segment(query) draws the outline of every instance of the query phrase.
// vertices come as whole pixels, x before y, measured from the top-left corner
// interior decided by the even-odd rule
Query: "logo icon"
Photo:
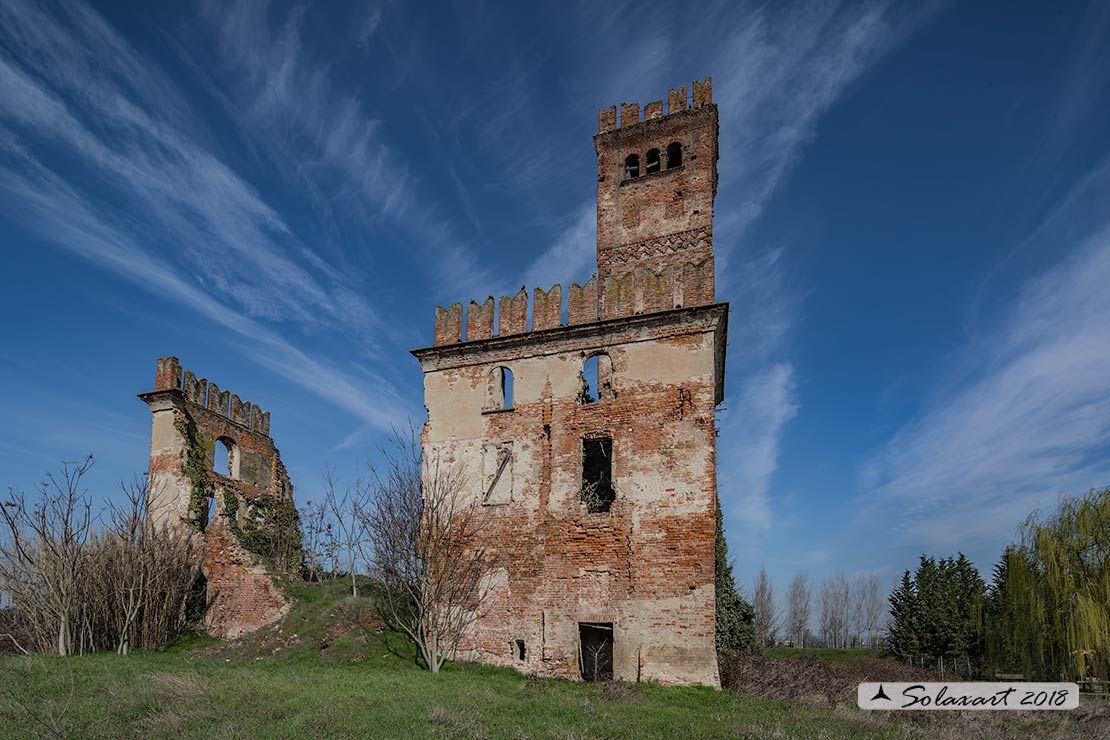
[[[878,691],[871,699],[873,701],[881,699],[888,701],[891,701],[890,697],[886,695],[882,684],[880,683]]]

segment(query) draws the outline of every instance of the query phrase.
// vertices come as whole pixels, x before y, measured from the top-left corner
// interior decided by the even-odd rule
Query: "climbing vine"
[[[238,521],[239,500],[233,491],[224,490],[224,513],[229,529],[244,549],[260,556],[279,571],[287,572],[301,566],[301,538],[298,513],[292,500],[268,495],[261,496],[250,503],[241,526]]]
[[[202,432],[192,429],[187,420],[179,415],[174,422],[174,427],[186,440],[186,453],[183,465],[183,471],[191,483],[187,517],[188,524],[199,531],[203,528],[206,509],[206,488],[207,460],[206,441]]]

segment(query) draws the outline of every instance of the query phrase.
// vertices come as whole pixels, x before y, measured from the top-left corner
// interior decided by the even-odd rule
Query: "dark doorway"
[[[580,669],[581,677],[586,681],[608,681],[613,679],[613,623],[584,623],[579,623],[580,641]]]

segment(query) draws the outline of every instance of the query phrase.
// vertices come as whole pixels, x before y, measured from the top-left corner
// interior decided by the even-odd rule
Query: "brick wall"
[[[424,457],[461,466],[469,494],[483,502],[490,520],[483,539],[493,560],[486,579],[491,591],[458,656],[546,675],[580,678],[580,624],[611,624],[614,678],[678,684],[719,684],[715,647],[714,566],[716,477],[714,412],[722,399],[727,305],[715,303],[712,225],[717,176],[717,114],[708,80],[696,84],[689,106],[685,87],[670,91],[666,114],[661,100],[644,105],[624,104],[598,112],[598,273],[586,282],[533,291],[532,325],[527,327],[527,294],[437,308],[433,347],[414,351],[425,374]],[[611,472],[615,497],[608,511],[592,513],[581,499],[584,441],[600,437],[612,440]],[[598,402],[581,402],[583,364],[599,352],[606,387],[595,390]],[[512,409],[490,409],[500,366],[513,372]],[[630,154],[640,158],[636,177],[626,176],[625,163]],[[662,157],[657,171],[647,171],[652,149]],[[561,320],[565,294],[567,321]]]
[[[724,306],[711,306],[561,329],[556,335],[527,334],[495,341],[421,350],[429,418],[425,431],[426,455],[460,463],[475,495],[483,495],[489,444],[511,442],[510,490],[486,508],[492,520],[484,538],[494,559],[491,594],[461,656],[547,675],[578,678],[578,623],[611,622],[614,626],[614,669],[618,679],[717,685],[718,680],[714,644],[715,405],[720,391]],[[580,499],[583,439],[602,435],[612,438],[615,499],[609,512],[589,513]],[[613,361],[609,389],[597,403],[580,403],[581,373],[587,357],[601,350]],[[490,367],[509,366],[514,376],[513,411],[483,413]],[[517,639],[526,645],[526,660],[518,660]]]
[[[225,517],[225,492],[237,498],[240,517],[250,502],[265,495],[291,499],[293,490],[278,450],[269,435],[271,414],[181,367],[176,357],[158,359],[154,391],[139,395],[152,410],[152,436],[149,475],[149,515],[156,525],[178,528],[190,536],[202,559],[202,572],[208,585],[208,607],[204,620],[210,634],[223,638],[236,637],[278,620],[291,606],[257,557],[241,547]],[[183,428],[205,442],[206,472],[203,481],[209,512],[199,532],[189,522],[189,505],[194,483],[183,470],[189,442]],[[227,477],[213,471],[216,454],[225,454],[221,439],[233,448]]]

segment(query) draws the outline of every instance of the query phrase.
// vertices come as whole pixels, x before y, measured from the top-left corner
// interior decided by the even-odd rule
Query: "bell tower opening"
[[[637,104],[621,104],[618,124],[615,107],[599,112],[599,132],[594,138],[598,161],[597,253],[598,275],[604,301],[606,279],[618,280],[642,267],[679,270],[688,264],[704,266],[712,259],[712,220],[718,176],[718,113],[711,94],[711,79],[694,83],[692,101],[688,103],[685,85],[670,92],[666,113],[661,100],[645,104],[643,121]],[[711,277],[707,286],[685,306],[714,302]]]

